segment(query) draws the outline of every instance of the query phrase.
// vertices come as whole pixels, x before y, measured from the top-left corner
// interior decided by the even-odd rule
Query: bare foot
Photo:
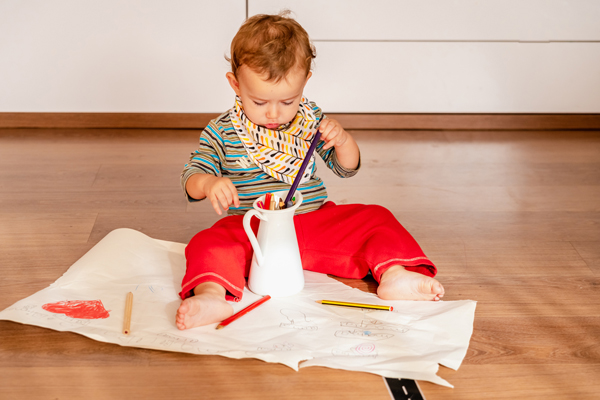
[[[225,289],[221,286],[212,282],[207,282],[199,285],[194,289],[195,295],[182,301],[177,311],[176,320],[176,325],[178,329],[183,330],[206,325],[224,320],[233,314],[233,307],[225,301]]]
[[[380,298],[387,300],[412,300],[439,301],[444,294],[444,288],[436,279],[414,272],[408,271],[399,265],[395,265],[383,273],[377,292]]]

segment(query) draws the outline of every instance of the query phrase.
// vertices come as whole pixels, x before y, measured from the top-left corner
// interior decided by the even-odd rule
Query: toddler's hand
[[[327,118],[322,120],[319,129],[321,133],[321,139],[326,142],[322,149],[328,149],[332,147],[338,147],[344,145],[348,139],[349,135],[336,120]]]
[[[211,176],[204,183],[203,190],[206,196],[210,201],[218,215],[222,215],[221,207],[226,211],[232,203],[236,207],[240,207],[239,199],[236,187],[233,184],[230,179],[222,177]]]

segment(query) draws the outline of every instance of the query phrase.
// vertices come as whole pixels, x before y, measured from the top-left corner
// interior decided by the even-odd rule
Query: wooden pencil
[[[221,329],[244,315],[250,311],[256,308],[271,298],[268,294],[257,301],[248,306],[237,313],[226,319],[221,322],[215,329]]]
[[[275,197],[273,196],[271,196],[271,202],[270,200],[269,210],[275,210]]]
[[[134,293],[130,292],[127,295],[126,300],[125,313],[123,327],[123,334],[128,335],[131,331],[130,327],[131,323],[132,308],[133,300],[133,294]]]
[[[366,304],[346,302],[335,301],[329,300],[317,300],[317,303],[328,305],[332,305],[350,307],[381,310],[393,311],[393,307],[391,306],[380,305]]]

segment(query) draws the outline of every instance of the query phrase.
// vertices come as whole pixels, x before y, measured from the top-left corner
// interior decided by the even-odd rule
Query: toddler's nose
[[[270,119],[276,119],[278,116],[277,107],[275,106],[270,106],[267,110],[266,117]]]

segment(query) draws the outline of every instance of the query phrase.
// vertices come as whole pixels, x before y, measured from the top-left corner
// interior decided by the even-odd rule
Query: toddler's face
[[[264,76],[253,71],[244,65],[238,69],[237,78],[230,71],[227,75],[227,79],[237,95],[241,98],[245,114],[255,124],[274,129],[291,121],[296,116],[304,88],[311,75],[305,76],[304,72],[299,70],[290,71],[285,78],[276,83],[266,81]]]

